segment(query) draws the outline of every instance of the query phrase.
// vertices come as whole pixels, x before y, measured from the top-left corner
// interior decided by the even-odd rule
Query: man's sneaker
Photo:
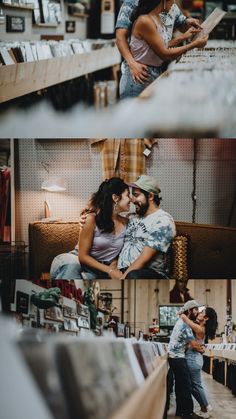
[[[183,415],[182,418],[183,419],[200,419],[203,417],[193,412],[192,414],[187,415]]]
[[[210,414],[207,410],[207,412],[204,412],[201,410],[197,412],[197,415],[203,418],[210,418]]]
[[[213,409],[211,405],[209,404],[207,407],[207,411],[210,415],[213,411]]]

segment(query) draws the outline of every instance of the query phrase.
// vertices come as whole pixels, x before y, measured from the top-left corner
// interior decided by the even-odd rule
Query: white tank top
[[[139,39],[135,37],[135,36],[131,34],[130,45],[130,49],[133,56],[135,60],[136,61],[147,65],[159,67],[163,64],[163,60],[154,52],[144,39]],[[150,16],[154,22],[156,26],[157,30],[161,36],[166,47],[168,47],[169,39],[167,31],[164,25],[162,25],[154,16]],[[134,26],[135,24],[138,21],[135,21]]]

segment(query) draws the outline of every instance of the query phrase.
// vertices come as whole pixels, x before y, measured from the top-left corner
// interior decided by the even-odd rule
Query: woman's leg
[[[78,259],[78,256],[74,254],[70,253],[64,253],[55,257],[53,260],[50,271],[50,276],[52,280],[59,279],[82,279],[81,272],[81,266]]]
[[[205,409],[208,405],[208,402],[205,391],[202,384],[201,375],[201,367],[198,362],[197,362],[192,358],[186,360],[189,368],[191,378],[192,386],[192,394],[199,404],[201,408]]]

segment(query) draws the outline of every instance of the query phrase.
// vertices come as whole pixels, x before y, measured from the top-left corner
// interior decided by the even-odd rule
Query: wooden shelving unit
[[[157,362],[157,366],[153,373],[148,377],[140,388],[134,392],[128,400],[112,415],[110,419],[141,419],[145,418],[152,419],[163,419],[164,412],[166,400],[166,387],[167,365],[167,360],[164,356],[164,358],[158,358]]]
[[[92,51],[92,52],[65,57],[61,57],[50,59],[42,60],[35,62],[19,63],[15,65],[1,66],[0,69],[0,103],[19,97],[32,92],[37,91],[62,82],[88,74],[120,63],[121,58],[117,48],[115,47],[106,47],[101,49]]]
[[[22,5],[16,5],[12,4],[0,3],[0,8],[3,9],[12,9],[27,10],[32,11],[34,8],[33,4],[32,6]]]

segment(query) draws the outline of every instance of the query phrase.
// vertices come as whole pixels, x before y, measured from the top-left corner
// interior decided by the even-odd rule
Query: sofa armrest
[[[29,257],[30,279],[39,279],[43,271],[44,272],[49,272],[53,258],[59,254],[73,250],[78,241],[80,228],[78,222],[59,222],[53,223],[39,222],[29,223]]]

